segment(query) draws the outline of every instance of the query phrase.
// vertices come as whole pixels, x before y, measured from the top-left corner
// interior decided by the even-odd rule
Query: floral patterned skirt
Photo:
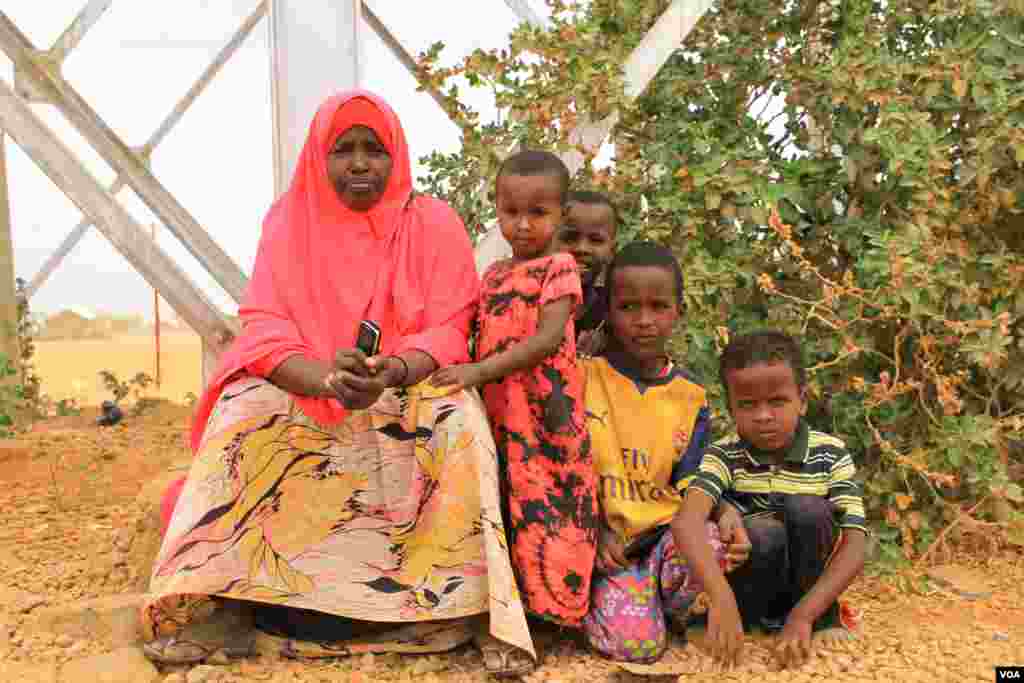
[[[591,590],[591,608],[583,623],[584,631],[591,646],[603,655],[616,660],[637,663],[651,663],[657,661],[668,648],[668,625],[666,619],[671,618],[684,628],[703,587],[676,549],[674,537],[670,530],[665,530],[656,545],[648,552],[625,568],[607,574],[596,571]],[[715,559],[723,562],[724,550],[717,526],[710,522],[705,525]]]
[[[321,427],[298,410],[290,395],[262,379],[244,376],[226,386],[209,420],[202,445],[181,492],[154,568],[141,622],[147,640],[173,635],[192,621],[209,616],[218,597],[299,608],[366,621],[396,623],[396,639],[375,635],[371,643],[322,643],[324,655],[366,651],[436,651],[460,644],[452,635],[457,620],[489,612],[491,635],[533,654],[533,648],[511,568],[498,499],[498,478],[494,444],[480,399],[468,391],[444,398],[425,384],[385,393],[370,410],[352,412],[342,425]],[[470,629],[456,629],[463,641],[471,635]],[[302,654],[316,655],[305,643]]]

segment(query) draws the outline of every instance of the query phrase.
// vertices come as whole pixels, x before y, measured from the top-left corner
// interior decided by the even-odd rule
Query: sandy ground
[[[136,580],[115,547],[118,530],[133,523],[133,502],[144,484],[187,455],[183,438],[189,414],[186,407],[165,404],[156,411],[104,431],[93,426],[95,408],[79,416],[41,421],[28,433],[0,443],[0,580],[0,612],[0,672],[6,662],[18,666],[57,664],[108,651],[113,647],[101,637],[43,631],[33,625],[34,611],[79,600],[119,595],[131,590]],[[743,667],[727,673],[705,673],[708,661],[693,644],[677,643],[665,661],[698,670],[678,681],[993,681],[995,665],[1024,665],[1024,558],[1016,548],[962,557],[956,566],[983,583],[984,598],[970,600],[924,579],[919,571],[907,571],[898,583],[878,576],[859,579],[850,593],[851,602],[865,613],[859,641],[846,650],[820,651],[810,664],[792,673],[772,671],[767,639],[749,638]],[[430,657],[369,656],[318,662],[292,662],[271,654],[217,668],[215,676],[203,678],[188,669],[162,669],[155,680],[170,683],[193,681],[334,681],[350,683],[377,681],[485,681],[480,656],[470,647]],[[39,365],[47,393],[59,397],[61,388],[71,389],[74,377],[89,382],[99,369],[112,369],[124,378],[152,366],[150,339],[120,339],[116,343],[40,344]],[[676,681],[678,676],[638,677],[590,653],[570,636],[547,643],[541,667],[525,679],[529,682]],[[176,352],[168,355],[165,395],[173,400],[197,389],[199,346],[196,338],[184,335],[174,341]],[[104,397],[93,381],[87,388],[95,399]],[[28,598],[40,607],[24,609]]]
[[[55,401],[73,397],[82,405],[97,405],[111,397],[103,385],[98,373],[102,370],[113,371],[123,382],[143,371],[155,378],[156,374],[155,342],[151,334],[132,334],[118,336],[110,340],[66,341],[41,341],[36,343],[35,363],[37,372],[43,381],[43,391]],[[201,383],[201,344],[198,336],[190,332],[163,332],[161,336],[161,386],[149,388],[148,395],[179,402],[190,392],[198,395]]]

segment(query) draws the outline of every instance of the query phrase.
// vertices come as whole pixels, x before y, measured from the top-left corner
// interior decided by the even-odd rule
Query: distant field
[[[35,367],[43,385],[43,392],[55,400],[74,397],[83,405],[97,405],[111,397],[103,386],[98,373],[102,370],[109,370],[125,381],[141,371],[155,377],[155,363],[154,342],[152,335],[133,334],[117,336],[110,340],[62,341],[36,341]],[[198,336],[189,332],[166,332],[161,335],[161,388],[151,387],[148,395],[167,399],[181,403],[188,392],[199,394],[201,382],[201,344]]]

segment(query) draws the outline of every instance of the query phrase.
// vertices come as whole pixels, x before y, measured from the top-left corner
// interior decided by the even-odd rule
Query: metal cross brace
[[[0,46],[34,90],[44,94],[78,130],[81,134],[134,191],[235,301],[242,302],[248,279],[239,267],[208,234],[196,220],[152,174],[142,159],[126,145],[77,92],[41,54],[4,12],[0,11]]]
[[[146,162],[154,149],[159,145],[181,119],[192,104],[206,88],[221,69],[244,42],[267,12],[267,0],[262,0],[218,53],[200,76],[181,99],[177,102],[172,110],[137,153]],[[39,271],[30,281],[25,289],[25,295],[30,298],[37,292],[84,236],[91,225],[89,218],[83,218],[47,259]],[[108,190],[114,196],[127,184],[123,176],[119,174]],[[59,38],[51,52],[63,42]],[[70,26],[65,35],[73,31]],[[112,0],[103,0],[107,5]]]
[[[60,70],[66,58],[78,45],[92,27],[110,7],[112,0],[90,0],[54,43],[48,51],[41,51],[38,56],[42,60],[47,62],[50,69]],[[16,92],[28,101],[50,103],[45,93],[35,88],[31,82],[26,80],[21,71],[15,65],[14,76],[14,84]]]
[[[97,226],[125,258],[195,331],[211,346],[220,349],[231,339],[234,330],[220,312],[167,254],[158,247],[146,231],[115,198],[110,195],[30,107],[4,80],[0,78],[0,125],[39,167]]]

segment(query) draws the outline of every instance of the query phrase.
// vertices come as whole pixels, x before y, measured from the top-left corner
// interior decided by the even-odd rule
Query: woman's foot
[[[474,640],[483,657],[485,669],[488,673],[497,678],[511,678],[526,675],[535,670],[536,664],[530,655],[526,652],[509,644],[499,640],[489,634],[476,635]]]
[[[253,629],[251,609],[247,606],[232,602],[216,610],[210,618],[201,622],[187,625],[177,634],[143,644],[143,651],[146,657],[157,663],[178,665],[199,663],[221,651],[228,659],[247,657],[255,654],[255,634]]]

